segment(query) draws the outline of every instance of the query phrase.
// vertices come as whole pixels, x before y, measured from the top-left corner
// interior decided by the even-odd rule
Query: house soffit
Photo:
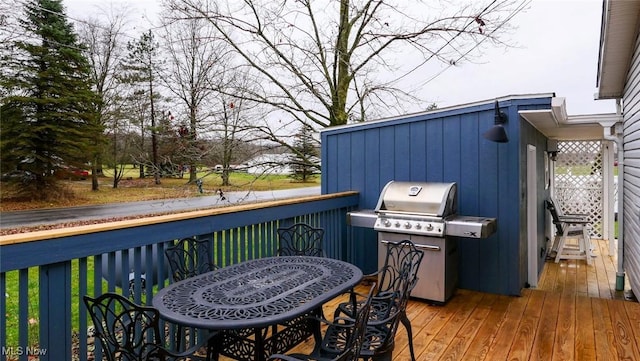
[[[622,98],[627,74],[629,70],[640,23],[640,1],[605,0],[603,10],[597,79],[597,89],[596,98],[601,99]]]
[[[562,98],[552,98],[552,104],[551,109],[533,110],[523,110],[519,111],[519,115],[547,137],[551,139],[564,140],[597,140],[604,139],[604,128],[613,124],[620,118],[615,114],[600,114],[573,116],[567,116],[566,111],[565,100]]]

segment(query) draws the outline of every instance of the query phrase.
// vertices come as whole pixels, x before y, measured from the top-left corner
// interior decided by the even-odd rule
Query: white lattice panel
[[[592,222],[591,237],[602,238],[603,212],[603,176],[602,145],[600,141],[560,141],[558,145],[558,155],[555,164],[555,197],[562,212],[566,214],[575,213],[587,214]]]

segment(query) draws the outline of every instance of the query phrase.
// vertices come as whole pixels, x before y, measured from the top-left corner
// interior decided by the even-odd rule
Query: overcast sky
[[[569,115],[615,113],[615,103],[611,100],[594,100],[595,93],[602,5],[602,0],[533,0],[529,8],[515,17],[512,22],[517,28],[510,39],[518,45],[507,50],[490,50],[472,64],[468,63],[446,67],[439,63],[433,63],[423,79],[431,79],[424,88],[423,98],[437,103],[440,108],[516,94],[553,93],[557,96],[566,98],[567,111]],[[142,28],[147,22],[144,16],[152,18],[157,11],[157,0],[111,0],[115,4],[127,4],[135,15],[136,21]],[[81,18],[95,10],[96,5],[104,6],[109,0],[63,0],[69,16]],[[424,109],[411,109],[415,111]]]

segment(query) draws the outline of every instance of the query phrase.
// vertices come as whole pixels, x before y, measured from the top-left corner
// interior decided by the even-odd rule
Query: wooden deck
[[[434,306],[418,301],[411,301],[407,311],[412,323],[417,361],[449,360],[543,360],[640,360],[640,304],[634,301],[625,301],[623,292],[615,292],[615,257],[609,256],[605,242],[599,241],[593,265],[588,266],[584,260],[562,261],[558,264],[548,261],[538,288],[523,290],[521,298],[461,290],[444,306]],[[393,361],[410,361],[406,331],[400,326],[397,336]],[[294,351],[310,351],[313,343],[309,340]],[[332,315],[333,304],[326,305],[325,315]]]

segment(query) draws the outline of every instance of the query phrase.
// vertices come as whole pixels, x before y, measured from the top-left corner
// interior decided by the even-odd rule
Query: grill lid
[[[457,213],[457,186],[455,182],[451,183],[405,182],[391,181],[383,188],[375,210],[376,213],[385,213],[412,214],[424,216],[441,217],[445,217]]]

